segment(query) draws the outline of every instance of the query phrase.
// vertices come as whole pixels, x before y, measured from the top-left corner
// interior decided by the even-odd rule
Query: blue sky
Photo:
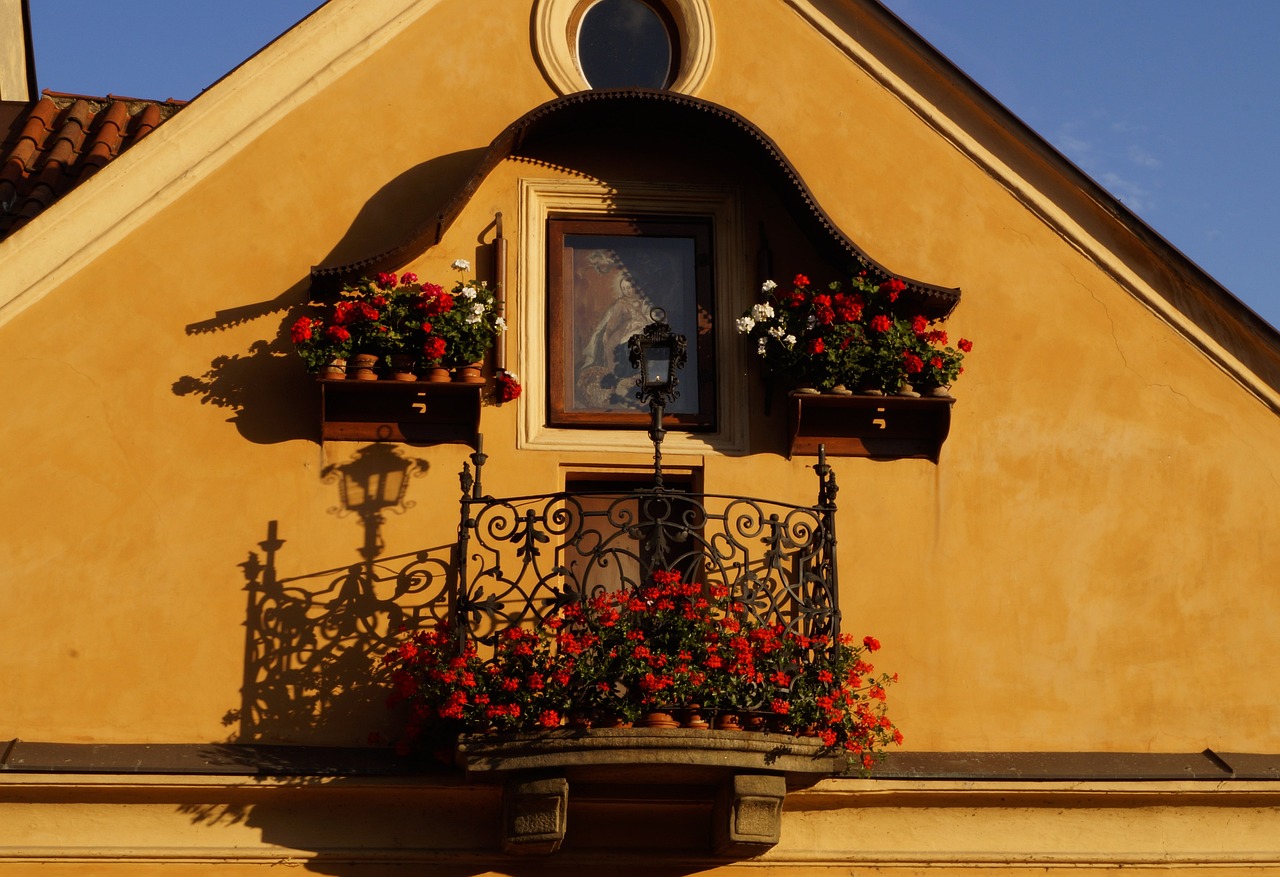
[[[1280,27],[1279,0],[917,0],[884,0],[887,6],[977,82],[1173,244],[1273,325],[1280,325],[1280,289],[1275,281],[1280,177],[1274,158],[1280,143],[1280,56],[1273,44]],[[39,86],[54,91],[190,99],[321,4],[317,0],[31,0]]]

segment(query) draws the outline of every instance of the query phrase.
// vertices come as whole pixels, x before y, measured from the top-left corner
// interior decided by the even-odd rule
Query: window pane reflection
[[[584,75],[591,86],[596,89],[632,87],[663,88],[668,85],[672,58],[671,40],[666,27],[655,10],[640,0],[602,0],[587,11],[580,24],[578,34],[578,59]]]

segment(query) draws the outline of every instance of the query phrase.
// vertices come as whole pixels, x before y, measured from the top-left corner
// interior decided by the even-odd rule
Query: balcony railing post
[[[476,468],[473,478],[470,465],[464,462],[460,476],[461,496],[456,558],[453,565],[457,576],[454,605],[450,614],[457,626],[455,633],[460,654],[464,651],[471,627],[470,620],[468,558],[470,531],[478,525],[472,513],[472,505],[482,499],[482,468],[488,457],[483,452],[483,435],[477,435],[476,450],[469,458]]]
[[[818,506],[823,531],[820,564],[831,608],[831,648],[834,655],[837,649],[841,628],[841,614],[839,606],[839,591],[836,556],[837,543],[836,536],[836,497],[838,488],[833,468],[827,463],[824,443],[818,446],[818,461],[814,468],[819,479]]]

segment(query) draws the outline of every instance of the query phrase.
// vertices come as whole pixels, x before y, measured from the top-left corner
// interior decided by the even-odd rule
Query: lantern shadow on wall
[[[364,744],[371,730],[386,726],[385,690],[376,677],[377,660],[401,629],[435,625],[448,618],[456,543],[387,555],[382,530],[386,514],[403,514],[416,505],[406,498],[412,479],[427,473],[426,461],[406,457],[395,445],[375,444],[361,449],[349,462],[325,468],[322,478],[338,488],[339,504],[330,512],[339,516],[356,515],[363,529],[358,563],[287,576],[280,575],[279,563],[285,543],[277,521],[268,521],[266,538],[242,565],[247,591],[245,663],[240,707],[227,713],[224,724],[239,723],[238,742],[302,742],[333,745]]]

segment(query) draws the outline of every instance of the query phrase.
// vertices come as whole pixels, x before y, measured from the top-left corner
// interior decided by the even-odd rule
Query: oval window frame
[[[586,11],[596,0],[538,0],[534,10],[534,43],[535,55],[548,82],[560,96],[592,89],[578,65],[576,56],[577,27]],[[659,9],[659,15],[673,30],[673,51],[676,57],[676,70],[667,91],[693,95],[701,87],[710,70],[714,49],[712,21],[707,0],[646,0]]]

